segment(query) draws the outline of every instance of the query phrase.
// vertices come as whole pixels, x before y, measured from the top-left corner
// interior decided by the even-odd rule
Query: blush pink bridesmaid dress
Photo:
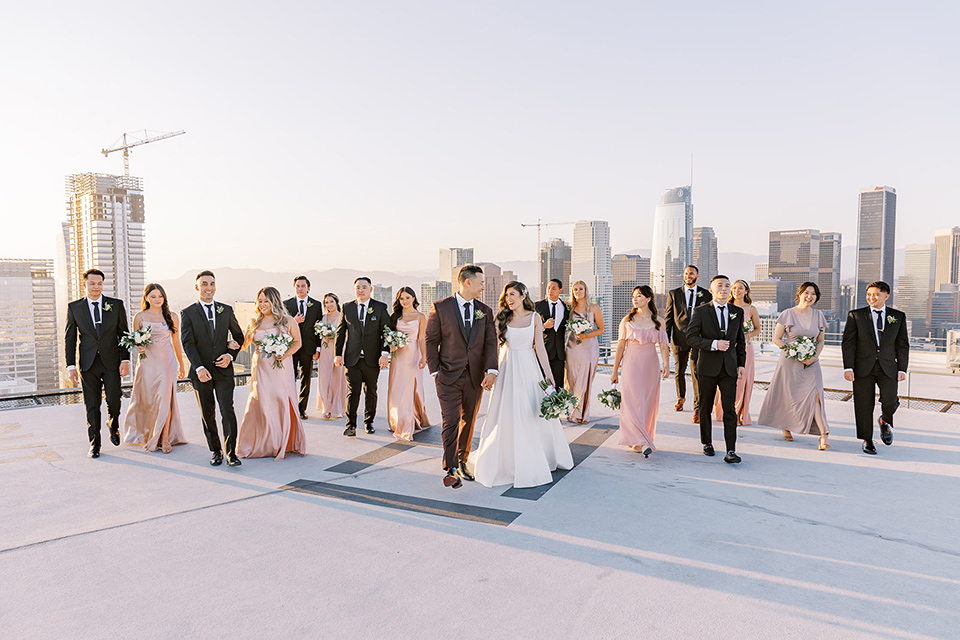
[[[345,372],[345,367],[338,367],[334,366],[335,350],[335,340],[330,340],[324,348],[321,341],[320,355],[317,364],[317,383],[318,387],[317,400],[317,408],[320,412],[323,419],[332,420],[338,420],[344,416],[346,401],[347,384]],[[336,326],[339,321],[339,313],[323,315],[323,321]]]
[[[656,452],[655,437],[661,387],[660,362],[655,348],[658,342],[669,343],[665,329],[655,327],[639,330],[630,323],[623,323],[624,334],[620,336],[620,340],[625,340],[625,345],[619,378],[621,395],[620,416],[620,445],[628,446],[649,447]]]
[[[750,405],[754,385],[756,368],[755,361],[755,349],[752,338],[748,338],[746,342],[746,354],[744,375],[738,379],[735,406],[739,425],[751,425]],[[747,319],[744,323],[744,332],[749,333],[754,329],[750,315],[751,306],[743,307],[744,315]],[[720,394],[718,393],[715,400],[714,409],[715,420],[722,421],[723,417]]]
[[[415,430],[430,425],[425,410],[423,372],[418,366],[422,356],[418,344],[419,320],[406,321],[398,320],[397,330],[406,334],[409,339],[408,344],[392,353],[390,362],[388,396],[388,419],[389,427],[397,439],[412,441]]]
[[[592,400],[593,382],[599,360],[599,344],[596,336],[584,339],[578,344],[574,334],[568,330],[568,337],[566,345],[566,369],[567,387],[570,392],[579,399],[578,405],[569,419],[574,422],[588,422],[590,405]],[[584,318],[596,327],[592,305],[586,316],[575,312],[571,314],[573,318]]]

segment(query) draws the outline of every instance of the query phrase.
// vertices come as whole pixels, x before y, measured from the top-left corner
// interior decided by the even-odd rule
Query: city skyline
[[[855,190],[871,184],[895,184],[901,196],[900,211],[916,223],[898,232],[897,247],[929,241],[929,232],[957,224],[951,203],[940,195],[960,165],[941,142],[960,132],[954,113],[960,88],[942,80],[958,74],[948,29],[957,7],[856,7],[814,4],[801,13],[782,6],[763,12],[704,4],[654,7],[612,1],[606,9],[551,3],[401,6],[391,3],[298,6],[296,22],[265,7],[249,7],[228,16],[213,6],[194,7],[189,24],[148,7],[129,6],[122,12],[91,12],[72,4],[14,5],[0,27],[0,51],[17,63],[4,69],[4,87],[19,98],[0,105],[5,127],[0,179],[9,233],[0,238],[0,256],[54,257],[54,228],[62,214],[62,175],[88,172],[121,173],[121,158],[98,153],[125,130],[186,131],[186,136],[136,149],[130,163],[150,194],[150,212],[159,222],[149,234],[148,278],[163,280],[203,264],[276,269],[332,268],[419,270],[433,266],[421,248],[468,243],[492,262],[533,254],[536,231],[519,227],[530,220],[608,219],[615,253],[652,247],[652,201],[671,185],[686,184],[693,153],[698,226],[713,226],[720,241],[762,254],[767,229],[809,226],[856,237]],[[104,82],[88,82],[62,62],[79,50],[86,65],[126,79],[122,98],[105,98]],[[863,81],[880,74],[897,88],[862,109]],[[266,252],[257,242],[266,227],[283,237],[284,250]],[[683,24],[686,46],[677,47],[671,30],[647,29],[648,24]],[[137,23],[137,38],[90,38],[90,33],[120,33]],[[870,35],[897,23],[897,44]],[[687,96],[680,104],[655,98],[672,93]],[[214,80],[206,70],[215,58],[219,70]],[[257,33],[255,45],[240,34]]]

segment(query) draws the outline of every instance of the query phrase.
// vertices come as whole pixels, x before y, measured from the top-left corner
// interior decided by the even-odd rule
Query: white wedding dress
[[[485,421],[481,430],[479,448],[475,458],[474,474],[477,481],[488,487],[512,483],[515,487],[532,487],[552,482],[552,469],[572,469],[574,461],[559,419],[547,420],[540,418],[540,402],[546,395],[539,385],[543,377],[533,346],[535,327],[532,316],[530,326],[521,328],[507,327],[505,345],[500,349],[498,377],[491,396]]]

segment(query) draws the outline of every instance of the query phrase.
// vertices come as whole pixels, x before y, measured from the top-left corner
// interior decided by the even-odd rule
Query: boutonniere
[[[485,315],[481,310],[477,309],[475,312],[475,319],[478,320],[482,319],[486,316]]]
[[[728,315],[731,320],[738,318],[737,314],[733,313],[732,313]]]
[[[313,302],[308,300],[306,306],[309,308],[313,306],[314,306],[314,304]]]
[[[221,305],[217,305],[216,310],[216,312],[218,315],[223,313],[224,309],[225,308]]]
[[[898,317],[888,316],[887,319],[887,323],[892,324],[894,324],[898,322]]]
[[[103,306],[103,308],[104,312],[108,312],[112,310],[112,306],[109,302],[105,302]]]
[[[703,292],[699,290],[697,292],[697,298],[702,298],[703,296]]]

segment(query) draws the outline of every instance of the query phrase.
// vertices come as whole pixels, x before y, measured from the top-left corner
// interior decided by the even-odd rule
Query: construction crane
[[[572,222],[543,222],[538,218],[537,223],[522,223],[521,227],[537,227],[537,243],[536,262],[539,263],[541,246],[541,227],[553,226],[572,225],[576,223]]]
[[[129,156],[131,148],[137,146],[173,137],[185,134],[184,130],[168,133],[159,133],[150,138],[148,130],[143,130],[143,139],[134,136],[136,134],[124,133],[118,140],[113,143],[112,148],[108,149],[102,149],[101,152],[106,158],[111,152],[123,151],[124,173],[125,184],[129,184],[130,173],[129,166]],[[140,132],[136,132],[138,136]]]

